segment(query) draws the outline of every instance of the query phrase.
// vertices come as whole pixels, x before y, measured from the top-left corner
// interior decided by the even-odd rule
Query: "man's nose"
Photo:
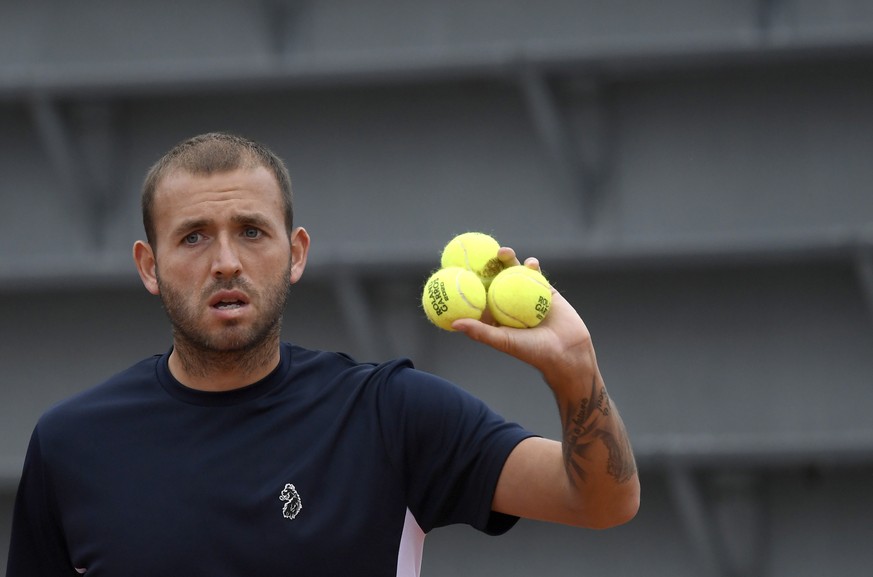
[[[238,276],[241,272],[241,263],[236,248],[233,244],[232,240],[223,235],[218,238],[212,266],[212,272],[213,276],[221,278],[232,278]]]

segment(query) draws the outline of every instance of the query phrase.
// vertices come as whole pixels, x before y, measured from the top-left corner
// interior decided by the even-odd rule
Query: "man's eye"
[[[244,232],[245,237],[251,239],[259,238],[261,235],[261,231],[256,228],[247,228]]]
[[[186,244],[196,244],[200,239],[201,238],[200,233],[194,232],[196,233],[191,233],[186,236],[184,240]]]

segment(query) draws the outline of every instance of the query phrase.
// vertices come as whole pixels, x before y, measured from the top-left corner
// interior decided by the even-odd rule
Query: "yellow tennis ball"
[[[444,247],[441,257],[441,267],[463,267],[473,272],[479,277],[486,289],[497,274],[504,269],[503,263],[498,259],[497,255],[500,245],[494,238],[489,235],[478,232],[468,232],[456,236]]]
[[[425,284],[422,297],[422,305],[429,320],[438,327],[450,331],[452,322],[461,318],[473,318],[478,320],[484,311],[487,301],[485,288],[477,276],[467,269],[460,267],[447,267],[439,270],[432,274]]]
[[[495,320],[501,325],[519,328],[530,328],[539,324],[547,316],[551,303],[551,287],[543,274],[526,266],[519,265],[506,268],[494,278],[487,293],[487,302],[488,308]]]

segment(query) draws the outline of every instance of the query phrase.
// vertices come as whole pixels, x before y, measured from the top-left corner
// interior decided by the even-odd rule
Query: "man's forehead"
[[[278,189],[278,183],[274,174],[266,167],[259,165],[244,165],[234,169],[218,171],[193,171],[183,167],[175,167],[167,170],[158,182],[156,187],[157,191],[169,186],[188,185],[199,183],[205,184],[212,183],[238,181],[248,181],[254,179],[264,182],[269,181]]]
[[[155,190],[155,200],[157,204],[180,202],[184,203],[196,195],[209,194],[220,195],[237,191],[249,193],[258,193],[266,199],[270,198],[278,203],[281,203],[281,191],[274,175],[264,166],[254,166],[219,172],[205,173],[197,173],[182,169],[176,169],[166,174],[158,183]]]

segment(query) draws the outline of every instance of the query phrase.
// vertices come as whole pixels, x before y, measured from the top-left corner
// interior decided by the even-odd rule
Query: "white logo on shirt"
[[[286,484],[279,497],[280,501],[284,502],[283,511],[283,517],[292,520],[299,514],[302,509],[302,501],[294,485],[290,483]]]

